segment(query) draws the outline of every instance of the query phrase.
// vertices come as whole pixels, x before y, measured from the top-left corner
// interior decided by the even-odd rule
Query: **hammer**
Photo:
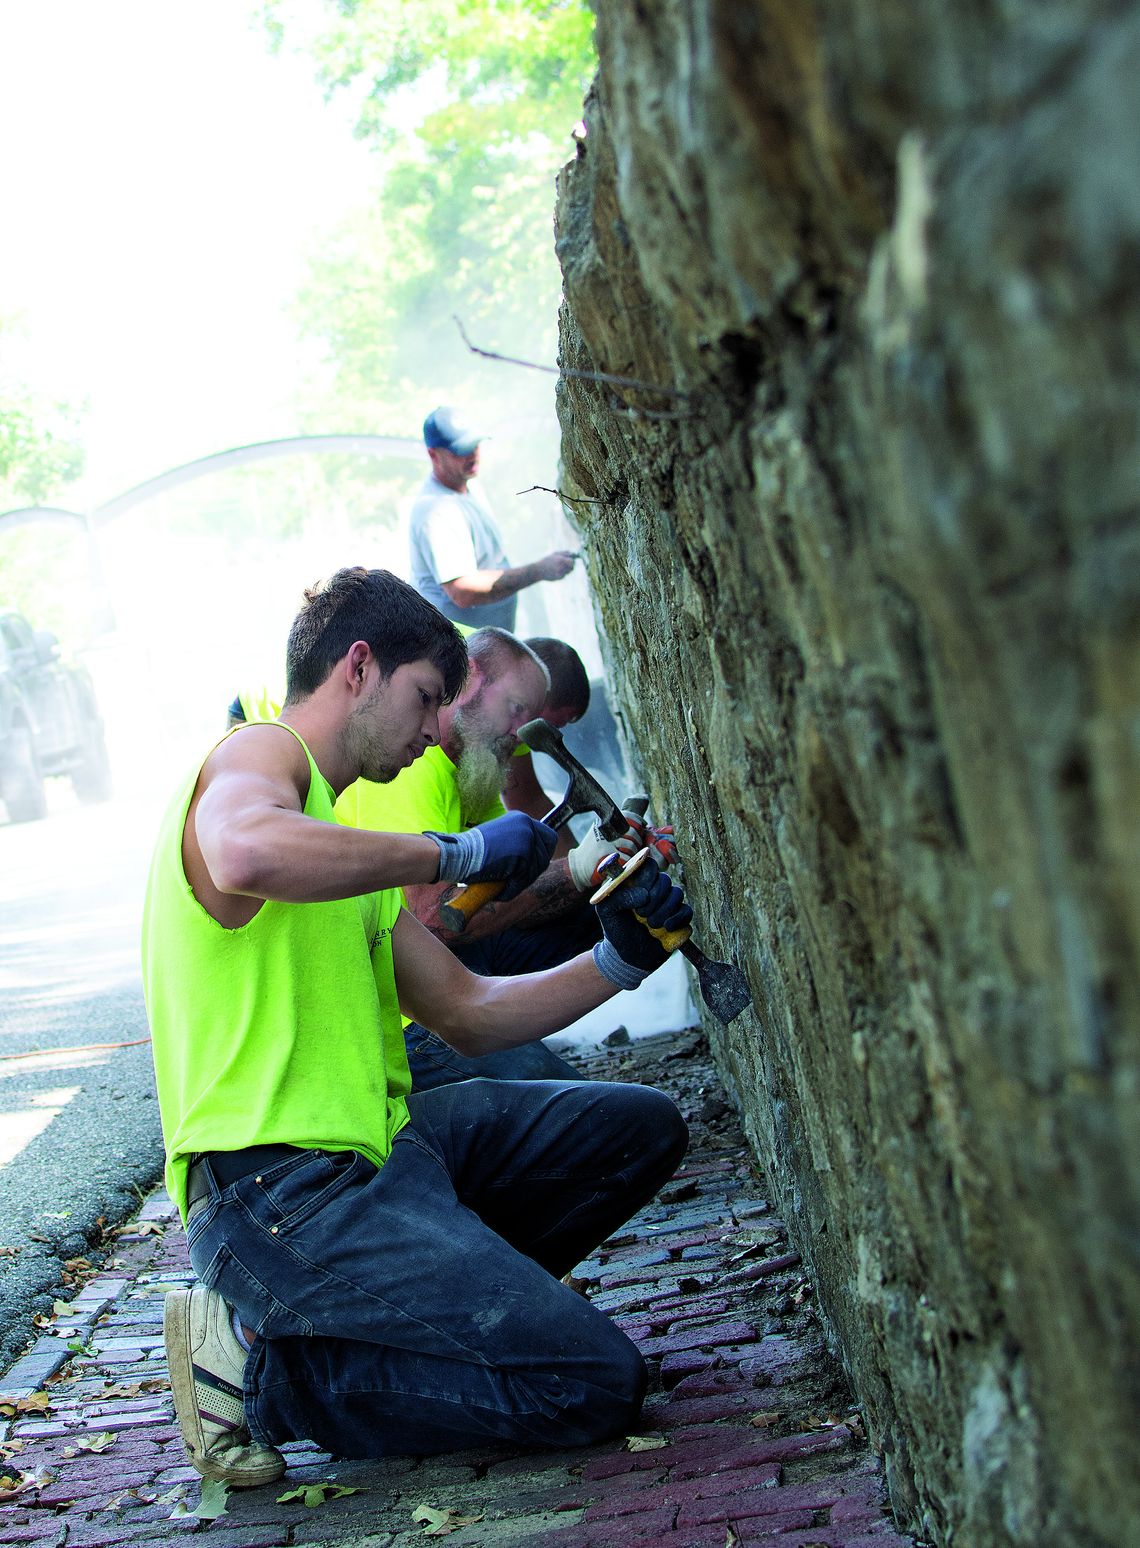
[[[709,958],[690,938],[690,930],[686,927],[681,931],[667,933],[651,930],[668,952],[678,949],[694,964],[704,1002],[725,1026],[751,1003],[751,993],[743,973],[734,965]],[[589,787],[602,804],[589,804],[600,815],[605,811],[616,815],[623,825],[619,831],[604,825],[600,829],[605,838],[619,837],[625,830],[626,820],[613,801],[565,747],[561,733],[539,718],[520,728],[519,737],[531,749],[546,753],[570,773],[572,782],[566,794],[569,801],[576,780],[588,781]],[[601,866],[608,879],[591,898],[591,904],[616,887],[649,857],[649,850],[641,850],[625,866],[619,853],[609,857]],[[562,810],[560,806],[545,820],[549,822]]]
[[[560,732],[540,717],[522,725],[518,733],[519,740],[530,749],[548,754],[566,770],[570,777],[563,799],[542,818],[544,824],[554,829],[561,827],[573,816],[591,811],[597,814],[601,836],[615,841],[625,835],[629,825],[628,820],[614,801],[586,768],[566,749]],[[461,933],[474,914],[503,890],[503,881],[474,882],[439,908],[440,922],[452,932]]]
[[[636,914],[639,920],[668,952],[678,949],[694,964],[702,997],[708,1007],[723,1025],[727,1025],[751,1003],[751,993],[743,973],[734,965],[709,958],[692,940],[689,925],[673,931],[650,927],[642,915]],[[650,856],[649,850],[641,850],[623,865],[621,856],[616,853],[604,860],[599,870],[606,878],[590,899],[591,904],[595,905],[624,883]]]

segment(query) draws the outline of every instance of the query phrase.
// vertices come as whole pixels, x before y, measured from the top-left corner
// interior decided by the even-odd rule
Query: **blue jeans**
[[[405,1029],[405,1041],[414,1092],[476,1077],[513,1080],[580,1080],[585,1077],[540,1040],[514,1048],[476,1057],[462,1056],[436,1035],[413,1021]],[[451,949],[469,970],[481,976],[516,976],[556,966],[591,948],[602,935],[594,911],[584,906],[555,923],[528,930],[513,927],[468,944],[461,939]]]
[[[475,1079],[410,1097],[410,1120],[379,1170],[354,1152],[307,1152],[219,1190],[211,1177],[209,1201],[187,1224],[191,1263],[202,1282],[218,1291],[258,1333],[243,1379],[245,1414],[254,1438],[270,1444],[306,1439],[342,1456],[426,1455],[493,1440],[557,1447],[590,1443],[626,1431],[635,1421],[645,1390],[645,1363],[631,1341],[586,1300],[560,1283],[561,1277],[648,1201],[674,1171],[687,1145],[686,1127],[671,1099],[651,1088],[607,1083],[519,1083]]]

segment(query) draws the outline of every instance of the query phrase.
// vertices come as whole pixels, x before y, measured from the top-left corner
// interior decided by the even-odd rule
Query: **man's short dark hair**
[[[576,722],[586,714],[590,700],[590,685],[586,670],[577,651],[565,641],[549,637],[530,637],[525,642],[546,666],[550,677],[548,700],[552,707],[571,711]]]
[[[304,592],[304,602],[290,630],[286,658],[287,706],[305,698],[320,687],[358,639],[367,642],[385,678],[403,664],[426,658],[439,670],[444,683],[444,703],[451,702],[463,687],[468,669],[466,640],[442,613],[407,583],[387,571],[356,567],[343,569]]]

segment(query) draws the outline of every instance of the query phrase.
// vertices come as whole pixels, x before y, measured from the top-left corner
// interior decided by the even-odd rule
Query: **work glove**
[[[554,830],[521,812],[509,813],[459,833],[426,832],[440,847],[439,881],[455,882],[500,881],[506,883],[500,895],[504,901],[518,894],[548,867],[558,837]]]
[[[650,798],[642,793],[628,797],[623,804],[623,812],[638,840],[638,848],[644,847],[649,849],[659,867],[667,870],[679,859],[674,837],[674,829],[672,825],[653,826],[645,821]]]
[[[644,820],[649,801],[648,796],[636,795],[626,798],[622,813],[629,825],[626,834],[615,840],[603,838],[596,823],[577,846],[568,853],[567,858],[571,878],[579,891],[594,890],[604,878],[599,875],[598,868],[607,855],[617,852],[626,860],[643,848],[649,848],[658,866],[665,869],[678,859],[671,826],[657,827],[647,824]]]
[[[664,962],[669,954],[659,940],[649,933],[647,926],[666,931],[682,929],[690,923],[693,914],[680,888],[671,882],[666,872],[644,864],[637,872],[595,906],[604,939],[593,948],[594,961],[602,975],[622,989],[634,989]],[[640,923],[635,914],[642,916],[648,924]]]
[[[608,839],[601,836],[599,824],[595,823],[578,845],[567,853],[568,868],[575,887],[580,891],[592,891],[604,880],[598,873],[598,868],[606,857],[616,852],[626,859],[630,858],[644,845],[631,823],[625,834],[617,839]]]

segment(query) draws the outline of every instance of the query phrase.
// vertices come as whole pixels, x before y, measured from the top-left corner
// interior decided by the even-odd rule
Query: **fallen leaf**
[[[664,1437],[655,1435],[634,1435],[626,1438],[625,1449],[631,1452],[642,1452],[650,1450],[663,1448],[667,1445],[667,1441]]]
[[[55,1316],[62,1316],[67,1317],[75,1314],[75,1310],[73,1306],[70,1302],[60,1299],[56,1299],[53,1303],[52,1311]]]
[[[53,1212],[42,1212],[42,1218],[49,1219],[65,1219],[69,1218],[72,1212],[69,1208],[64,1210]]]
[[[191,1513],[186,1504],[185,1500],[179,1500],[168,1519],[174,1520],[191,1517]]]
[[[178,1484],[173,1487],[165,1493],[157,1497],[154,1503],[161,1504],[171,1504],[184,1498],[184,1485]]]
[[[66,1347],[74,1353],[82,1355],[87,1358],[93,1358],[98,1352],[97,1347],[91,1342],[80,1337],[68,1339]]]
[[[132,1233],[140,1236],[153,1235],[160,1237],[165,1235],[165,1227],[157,1221],[151,1220],[144,1220],[136,1222],[131,1229]]]
[[[484,1519],[483,1513],[472,1516],[464,1516],[450,1508],[440,1510],[422,1504],[412,1511],[412,1520],[424,1525],[423,1537],[435,1537],[447,1535],[465,1526],[475,1524]]]
[[[156,1496],[152,1493],[148,1493],[137,1487],[130,1487],[111,1497],[101,1508],[105,1510],[116,1510],[120,1509],[124,1501],[130,1500],[145,1505],[156,1504]]]
[[[17,1399],[0,1397],[0,1415],[7,1417],[14,1417],[21,1414],[46,1414],[51,1406],[51,1394],[40,1391],[23,1398]]]
[[[45,1314],[41,1313],[33,1316],[32,1321],[34,1327],[43,1330],[50,1328],[52,1325],[52,1318]]]
[[[201,1487],[199,1505],[190,1513],[202,1520],[214,1520],[227,1513],[226,1502],[230,1488],[225,1482],[214,1480],[204,1480]]]
[[[306,1507],[314,1509],[330,1500],[361,1492],[356,1488],[343,1486],[329,1482],[301,1486],[278,1497],[276,1503],[284,1503],[296,1500],[303,1502]]]
[[[35,1473],[25,1473],[17,1470],[0,1474],[0,1502],[10,1501],[29,1491],[41,1489],[54,1480],[55,1475],[48,1470],[43,1469]]]
[[[15,1246],[0,1246],[0,1257],[15,1257],[22,1249],[16,1244]]]
[[[78,1439],[76,1443],[77,1450],[98,1453],[106,1452],[116,1440],[116,1434],[104,1431],[91,1436]]]
[[[782,1413],[778,1411],[769,1411],[755,1413],[748,1421],[750,1426],[762,1429],[767,1428],[782,1419]]]
[[[24,1450],[26,1443],[22,1440],[12,1440],[6,1442],[0,1443],[0,1459],[6,1460]]]

